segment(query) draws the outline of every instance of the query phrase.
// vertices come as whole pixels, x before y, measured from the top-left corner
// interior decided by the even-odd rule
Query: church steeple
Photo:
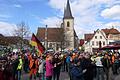
[[[62,19],[73,19],[73,18],[70,6],[69,0],[67,0],[67,5],[64,11],[64,18]]]

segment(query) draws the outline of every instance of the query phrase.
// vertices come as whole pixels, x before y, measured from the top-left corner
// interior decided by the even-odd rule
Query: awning
[[[120,49],[120,45],[107,45],[109,46],[105,46],[101,48],[100,49],[100,50],[113,49]]]

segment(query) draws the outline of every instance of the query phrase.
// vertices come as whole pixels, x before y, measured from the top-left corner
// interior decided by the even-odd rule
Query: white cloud
[[[104,10],[102,11],[101,16],[103,16],[105,18],[116,19],[120,19],[120,5],[116,5],[112,7]]]
[[[53,8],[58,9],[62,11],[64,10],[64,5],[65,7],[66,0],[49,0],[49,5]]]
[[[41,23],[45,25],[48,25],[48,27],[60,27],[61,20],[57,17],[48,17],[50,18],[43,19]]]
[[[111,22],[104,24],[104,27],[111,28],[113,27],[118,29],[120,32],[120,22]]]
[[[117,27],[118,25],[120,28],[120,22],[111,22],[106,24],[105,25],[105,26],[112,27],[113,26]]]
[[[22,6],[19,4],[14,4],[13,6],[17,8],[21,8]]]
[[[15,28],[16,30],[16,25],[15,24],[11,24],[6,22],[0,22],[0,32],[1,34],[9,36],[9,35],[13,35],[14,33]]]

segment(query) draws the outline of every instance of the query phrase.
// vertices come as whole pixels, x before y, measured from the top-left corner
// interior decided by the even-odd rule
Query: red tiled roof
[[[0,45],[2,45],[7,46],[12,44],[16,45],[16,44],[21,42],[22,40],[23,39],[17,36],[0,36]],[[27,44],[29,43],[28,40],[24,40],[24,43]]]
[[[5,37],[5,38],[9,44],[14,44],[21,43],[19,42],[23,39],[22,38],[15,36],[9,36]]]
[[[106,35],[111,34],[120,34],[120,33],[117,29],[113,28],[109,29],[102,29]]]
[[[89,41],[93,38],[94,34],[86,34],[84,35],[85,41]]]
[[[7,45],[7,41],[4,36],[0,36],[0,45]]]
[[[62,28],[47,28],[47,40],[50,42],[54,42],[58,41],[59,42],[63,40],[62,38],[64,37],[60,37],[63,35],[62,32],[63,34],[62,30],[63,32]],[[38,28],[37,34],[36,35],[39,40],[45,40],[45,34],[46,28]]]

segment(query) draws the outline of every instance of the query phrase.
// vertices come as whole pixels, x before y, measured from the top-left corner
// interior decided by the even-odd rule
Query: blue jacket
[[[70,63],[70,56],[67,56],[66,59],[66,63]]]
[[[71,70],[72,80],[84,80],[84,76],[82,70],[82,68],[81,67],[73,66],[73,68]]]

